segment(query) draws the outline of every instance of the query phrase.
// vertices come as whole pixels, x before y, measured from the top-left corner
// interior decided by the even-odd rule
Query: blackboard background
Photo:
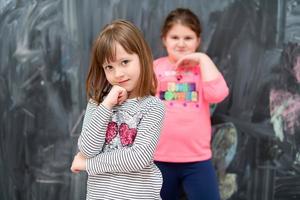
[[[212,57],[222,72],[230,88],[230,96],[218,106],[213,118],[214,124],[233,123],[238,135],[237,149],[231,153],[234,157],[226,171],[236,176],[235,182],[236,190],[228,199],[267,200],[300,199],[300,182],[299,127],[291,134],[287,135],[283,141],[279,140],[270,121],[269,104],[269,90],[279,82],[284,90],[295,86],[295,95],[299,94],[299,84],[280,82],[280,67],[290,62],[282,57],[284,52],[293,57],[300,56],[299,51],[288,51],[289,48],[299,49],[300,33],[300,0],[91,0],[87,1],[69,0],[1,0],[0,7],[0,200],[39,200],[70,199],[74,200],[85,199],[85,174],[75,175],[70,173],[69,168],[76,149],[76,143],[80,130],[86,102],[84,86],[92,41],[104,25],[117,18],[123,18],[131,21],[142,30],[152,49],[155,58],[166,55],[159,39],[161,23],[168,12],[177,7],[188,7],[200,17],[204,30],[202,37],[202,49]],[[299,123],[299,117],[294,119],[295,124]]]

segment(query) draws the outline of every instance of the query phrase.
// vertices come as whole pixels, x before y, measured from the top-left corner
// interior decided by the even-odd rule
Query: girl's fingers
[[[110,101],[110,105],[112,105],[112,107],[118,104],[120,104],[124,102],[127,98],[127,91],[123,88],[117,85],[114,85],[109,93],[107,99],[105,100]]]
[[[121,91],[118,97],[118,104],[120,104],[124,102],[127,98],[127,92],[125,89]]]
[[[70,169],[73,173],[79,173],[81,171],[77,169],[75,165],[74,160]],[[75,159],[74,159],[75,160]]]
[[[184,60],[180,59],[176,62],[175,67],[176,68],[177,68],[181,66],[182,66],[182,64]]]
[[[79,173],[80,171],[81,170],[73,169],[71,166],[71,171],[74,173]]]
[[[178,60],[175,66],[176,66],[176,68],[189,65],[191,61],[189,57],[188,56],[184,56],[184,57]]]
[[[183,60],[179,62],[176,64],[176,69],[181,68],[186,68],[192,66],[194,66],[196,63],[189,60]]]
[[[178,61],[175,66],[177,68],[175,69],[180,68],[194,67],[194,66],[199,64],[196,58],[192,57],[192,55],[187,55],[189,56],[186,56],[182,58],[179,60]]]
[[[198,52],[199,53],[192,53],[184,56],[180,59],[177,62],[175,66],[177,68],[181,66],[194,66],[200,64],[200,61],[203,54]]]

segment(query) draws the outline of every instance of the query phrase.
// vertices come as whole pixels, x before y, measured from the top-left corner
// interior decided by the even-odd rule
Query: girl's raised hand
[[[110,91],[102,103],[106,108],[111,109],[116,105],[121,104],[127,99],[128,95],[126,89],[123,88],[117,85],[114,85],[111,89]]]
[[[201,61],[201,57],[203,57],[203,53],[197,52],[198,53],[194,53],[188,54],[184,56],[177,61],[175,65],[176,69],[183,67],[184,68],[193,67],[200,64]]]
[[[192,53],[184,56],[176,62],[176,66],[175,64],[176,69],[186,68],[193,67],[197,65],[199,65],[201,72],[202,80],[205,81],[210,81],[216,79],[220,74],[219,70],[217,68],[214,63],[207,54],[199,52],[195,52],[197,53]]]

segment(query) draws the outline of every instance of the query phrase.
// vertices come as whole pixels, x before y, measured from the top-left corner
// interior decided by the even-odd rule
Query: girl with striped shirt
[[[155,97],[157,82],[153,69],[152,54],[140,31],[130,22],[123,20],[117,20],[105,26],[94,42],[90,66],[86,83],[87,94],[89,98],[83,123],[82,131],[78,140],[79,152],[74,158],[71,169],[74,173],[85,170],[88,174],[87,195],[87,200],[102,199],[134,200],[143,199],[160,199],[160,191],[162,183],[162,177],[160,171],[153,162],[153,154],[159,138],[164,114],[164,107],[162,101]]]

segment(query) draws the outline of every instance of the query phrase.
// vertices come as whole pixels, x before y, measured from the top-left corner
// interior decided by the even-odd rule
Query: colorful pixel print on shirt
[[[191,77],[195,76],[199,77],[198,72],[193,71],[189,71],[181,72],[179,76],[175,71],[166,71],[164,74],[163,81],[161,78],[160,86],[159,97],[161,100],[170,101],[179,101],[196,102],[198,101],[198,97],[197,86],[194,78]]]
[[[166,82],[162,82],[160,88],[160,99],[168,101],[172,100],[185,101],[192,101],[196,102],[198,99],[198,95],[196,89],[196,83],[186,83]]]

